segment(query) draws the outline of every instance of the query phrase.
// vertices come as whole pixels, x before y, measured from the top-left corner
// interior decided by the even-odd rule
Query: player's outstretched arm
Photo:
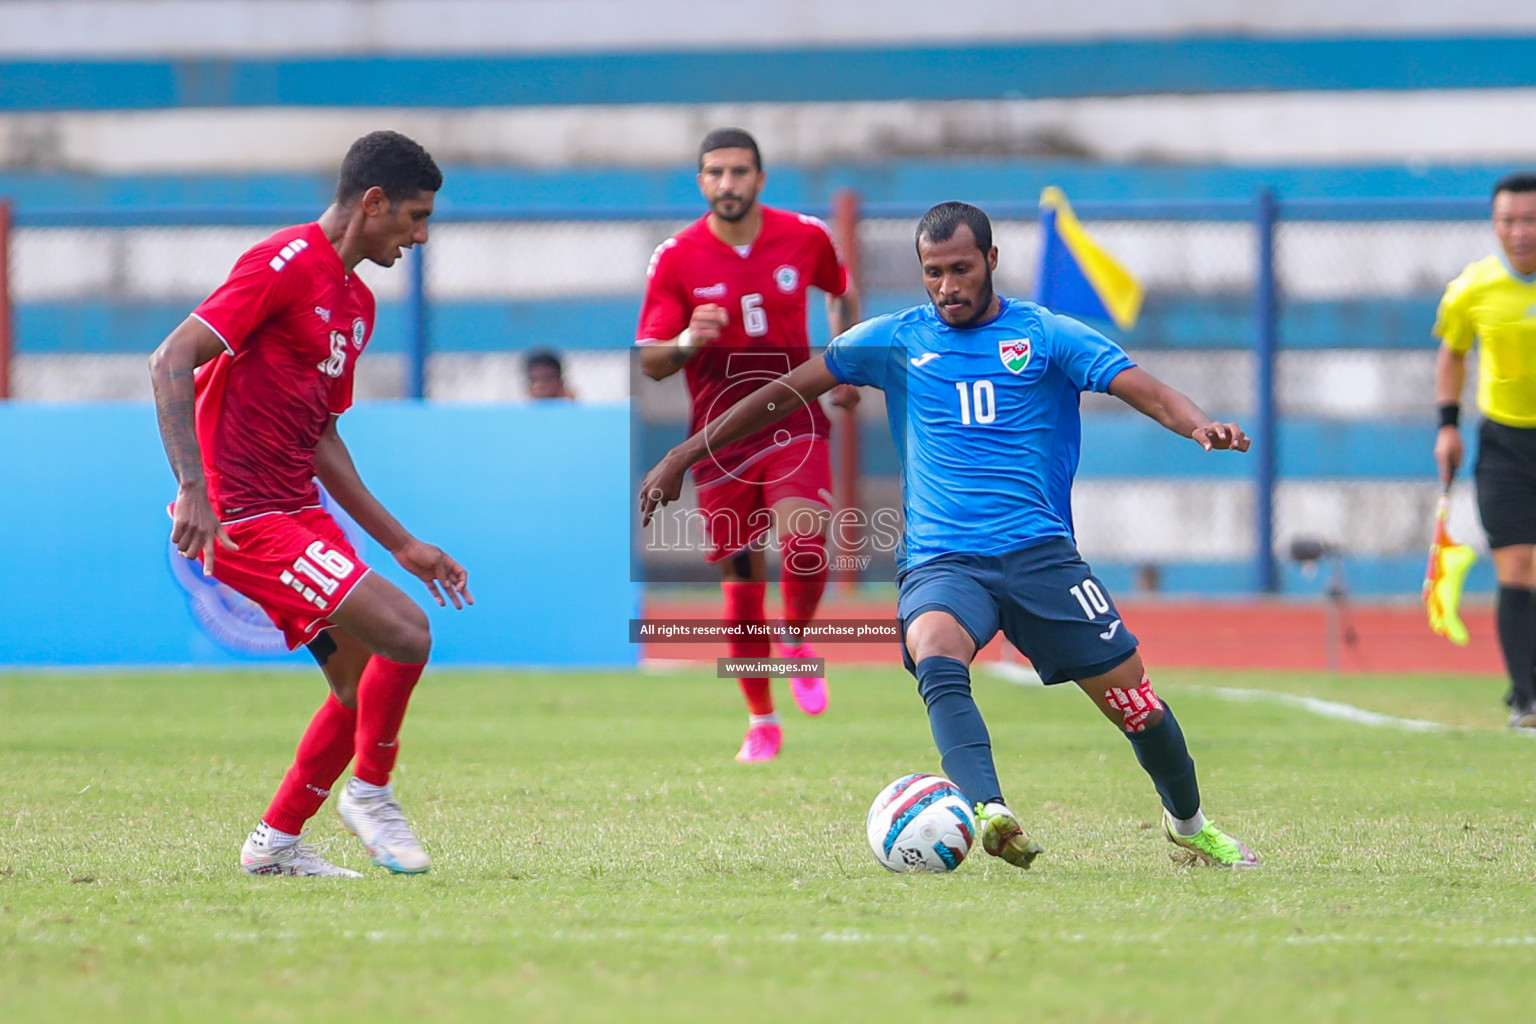
[[[755,390],[669,452],[645,477],[639,494],[642,525],[648,524],[656,508],[678,498],[686,471],[710,452],[749,435],[807,405],[838,384],[823,356],[817,356]]]
[[[316,446],[314,463],[317,476],[327,491],[366,532],[393,554],[399,564],[421,580],[439,606],[446,606],[444,593],[457,609],[475,603],[467,587],[467,571],[438,547],[413,537],[384,507],[364,484],[339,433],[334,415]]]
[[[226,350],[223,341],[204,322],[190,316],[161,343],[150,357],[149,364],[161,436],[172,469],[179,486],[174,508],[171,539],[183,556],[191,559],[203,554],[204,574],[211,574],[216,543],[230,549],[238,548],[216,518],[208,497],[204,469],[195,427],[195,401],[194,370]]]
[[[1251,442],[1238,424],[1215,422],[1187,396],[1137,367],[1132,367],[1116,375],[1109,385],[1109,393],[1179,435],[1193,439],[1208,451],[1216,449],[1248,450]]]

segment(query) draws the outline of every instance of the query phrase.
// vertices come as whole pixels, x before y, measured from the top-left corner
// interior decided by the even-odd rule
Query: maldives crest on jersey
[[[1031,357],[1032,347],[1029,338],[1013,338],[999,341],[1000,358],[1006,369],[1015,374],[1021,373],[1027,366]]]

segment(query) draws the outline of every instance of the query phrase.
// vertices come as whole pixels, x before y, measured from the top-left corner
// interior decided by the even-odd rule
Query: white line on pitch
[[[989,674],[1017,684],[1023,686],[1043,686],[1043,682],[1037,672],[1031,667],[1022,663],[1006,661],[989,661],[982,664],[982,668]]]
[[[1368,726],[1395,728],[1418,732],[1430,732],[1447,731],[1450,727],[1442,723],[1425,720],[1404,718],[1366,710],[1349,704],[1315,698],[1261,690],[1193,685],[1180,685],[1176,689],[1207,693],[1230,701],[1254,703],[1275,703],[1309,712],[1324,717]]]
[[[1417,732],[1436,732],[1450,730],[1450,726],[1434,721],[1404,718],[1371,711],[1344,703],[1263,690],[1179,684],[1175,689],[1200,692],[1235,702],[1271,702],[1305,711],[1324,717],[1368,726],[1394,728]],[[989,674],[1024,687],[1039,687],[1043,685],[1039,676],[1030,666],[1016,662],[986,662],[981,667]]]
[[[553,932],[515,929],[491,937],[452,935],[453,941],[478,945],[525,939],[610,945],[643,940],[655,944],[710,945],[770,943],[816,943],[858,945],[937,945],[942,939],[925,933],[871,933],[852,929],[806,933],[736,933],[672,931],[656,932],[621,929],[558,929]],[[1327,933],[1269,938],[1251,934],[1224,934],[1220,940],[1230,946],[1263,947],[1278,944],[1308,946],[1419,946],[1441,948],[1536,947],[1536,935],[1485,936],[1481,935],[1446,936],[1436,933],[1412,934],[1353,934]],[[1172,941],[1166,932],[1146,934],[1063,933],[1050,936],[1054,942],[1146,947]],[[418,945],[450,937],[438,929],[341,931],[342,939],[360,938],[371,943]],[[214,934],[216,941],[236,943],[298,942],[306,937],[293,932],[223,931]],[[19,941],[43,945],[78,945],[82,940],[74,930],[22,934]]]

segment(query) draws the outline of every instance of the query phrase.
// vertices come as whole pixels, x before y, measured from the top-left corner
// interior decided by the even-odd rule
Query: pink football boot
[[[782,731],[780,725],[772,723],[761,723],[750,726],[744,738],[742,745],[735,758],[738,762],[748,763],[770,761],[778,757],[782,744]]]
[[[813,716],[823,713],[826,709],[828,702],[828,692],[825,679],[821,677],[799,677],[789,679],[792,696],[796,704],[805,714]],[[782,657],[794,659],[809,659],[818,657],[814,649],[808,642],[797,645],[782,644]]]

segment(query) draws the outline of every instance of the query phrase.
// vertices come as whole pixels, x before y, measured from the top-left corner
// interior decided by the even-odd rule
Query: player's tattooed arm
[[[642,524],[648,524],[655,509],[678,498],[687,469],[715,450],[747,436],[806,406],[839,384],[822,356],[818,355],[747,395],[699,431],[672,449],[645,477],[639,494]]]
[[[224,351],[224,344],[215,333],[198,319],[188,318],[173,331],[151,355],[149,365],[162,437],[171,467],[179,483],[202,483],[204,475],[194,418],[195,389],[193,380],[196,368]]]
[[[1219,449],[1248,450],[1251,442],[1237,423],[1221,423],[1214,421],[1187,396],[1136,366],[1118,373],[1109,384],[1109,393],[1179,435],[1190,438],[1207,450]]]
[[[689,325],[675,339],[648,343],[641,347],[641,369],[644,374],[654,380],[661,380],[675,373],[694,357],[702,348],[718,339],[722,328],[728,324],[729,317],[725,309],[717,304],[707,303],[694,308],[691,314]]]
[[[334,415],[323,432],[315,450],[315,474],[327,491],[364,530],[390,552],[401,566],[422,580],[439,606],[446,606],[445,596],[458,609],[475,602],[467,587],[468,571],[438,547],[414,537],[382,504],[363,483],[347,448],[339,433]]]
[[[223,341],[202,321],[189,317],[166,338],[150,357],[149,364],[161,435],[170,465],[179,485],[173,512],[172,541],[184,557],[193,558],[203,554],[204,573],[211,573],[215,543],[234,550],[236,546],[219,522],[207,496],[206,481],[195,426],[195,389],[193,375],[196,368],[226,350]]]

